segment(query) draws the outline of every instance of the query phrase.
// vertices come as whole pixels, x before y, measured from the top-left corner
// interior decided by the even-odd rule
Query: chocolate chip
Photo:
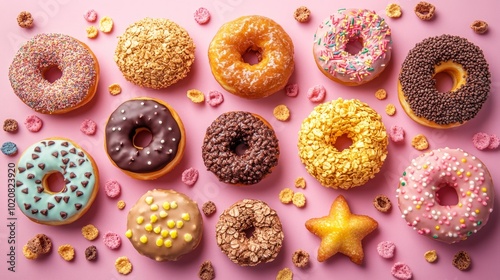
[[[54,196],[54,198],[58,204],[61,200],[63,198],[60,196]]]
[[[34,165],[30,163],[27,163],[26,166],[27,169],[30,169],[34,167]]]
[[[77,191],[76,193],[77,197],[79,197],[83,195],[84,193],[80,191]]]
[[[35,175],[30,173],[30,174],[27,175],[27,179],[31,179],[35,178]]]
[[[49,141],[48,142],[48,146],[54,145],[55,143],[55,142],[51,140]]]
[[[86,161],[83,159],[79,159],[78,161],[79,165],[81,165]]]
[[[76,164],[74,162],[70,162],[69,165],[70,168],[72,168],[76,167]]]
[[[40,157],[36,154],[32,154],[32,159],[35,160],[39,158]]]
[[[47,216],[48,210],[46,209],[44,209],[40,211],[41,214],[45,216]]]
[[[32,214],[37,214],[38,212],[38,210],[36,209],[34,209],[32,210],[31,211]]]
[[[72,192],[74,192],[79,188],[77,186],[73,185],[71,185],[70,188]]]
[[[63,157],[67,155],[69,153],[67,151],[63,150],[61,150],[61,154]]]
[[[73,179],[77,177],[75,173],[73,172],[71,172],[69,176],[72,180]]]
[[[82,181],[81,184],[84,188],[86,188],[89,182],[87,181]]]
[[[57,151],[55,152],[53,152],[52,155],[57,158],[59,154]]]
[[[39,166],[38,167],[42,170],[44,170],[45,166],[45,164],[41,163],[37,165]]]
[[[26,188],[20,191],[23,192],[21,193],[28,194],[28,188]]]
[[[35,196],[34,197],[35,202],[37,202],[41,200],[41,197]]]
[[[69,160],[69,158],[63,158],[62,161],[64,164],[68,164]]]
[[[40,186],[37,186],[37,191],[38,193],[42,193],[44,190],[44,188]]]
[[[24,203],[24,208],[25,210],[29,210],[31,208],[31,204]]]
[[[84,153],[81,151],[77,153],[80,157],[84,157]]]
[[[82,204],[78,203],[77,203],[75,204],[74,205],[76,210],[80,210],[82,208]]]
[[[92,174],[91,172],[85,172],[84,176],[89,179],[91,179],[89,178],[93,175]]]
[[[69,151],[70,153],[75,154],[76,154],[76,149],[75,148],[71,148]]]
[[[61,218],[65,219],[66,217],[67,219],[67,213],[63,211],[61,211],[60,214]]]
[[[50,203],[47,203],[48,210],[50,210],[55,207],[55,205],[49,202]]]
[[[69,145],[69,143],[65,141],[66,142],[62,142],[61,145],[61,146],[68,147]]]
[[[17,180],[16,183],[16,187],[19,187],[23,185],[23,183],[21,181]]]
[[[63,198],[64,202],[68,203],[70,198],[69,196],[64,196]]]
[[[38,179],[36,180],[35,181],[36,184],[41,184],[42,182],[42,181]]]
[[[40,153],[41,152],[41,148],[38,146],[37,145],[34,149],[34,151]]]
[[[19,173],[23,173],[26,169],[22,167],[19,167],[18,169]]]

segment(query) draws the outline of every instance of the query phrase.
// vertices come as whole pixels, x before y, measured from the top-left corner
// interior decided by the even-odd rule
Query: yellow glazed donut
[[[238,96],[250,99],[264,98],[284,88],[294,69],[294,48],[292,40],[281,26],[269,18],[254,15],[241,17],[225,24],[221,27],[211,42],[208,51],[209,61],[212,73],[221,86],[229,92]],[[249,51],[258,52],[259,62],[252,65],[244,61],[242,56]]]
[[[381,116],[366,104],[356,99],[348,100],[339,99],[317,105],[311,114],[303,121],[299,134],[299,156],[307,171],[325,187],[347,189],[365,184],[370,179],[378,173],[387,156],[388,139],[385,127],[381,120]],[[339,137],[344,135],[353,141],[349,148],[339,151],[334,145]]]

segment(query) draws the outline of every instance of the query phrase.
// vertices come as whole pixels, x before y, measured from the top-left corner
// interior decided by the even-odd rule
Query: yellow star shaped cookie
[[[317,258],[321,263],[339,252],[349,257],[351,261],[357,264],[361,264],[364,256],[362,244],[362,239],[377,228],[378,224],[374,219],[368,216],[352,214],[344,197],[340,194],[333,202],[328,216],[317,218],[313,218],[306,221],[305,226],[310,232],[321,238],[321,241]]]

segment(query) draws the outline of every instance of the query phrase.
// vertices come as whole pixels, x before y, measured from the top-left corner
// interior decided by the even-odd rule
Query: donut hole
[[[438,204],[442,206],[453,206],[458,204],[459,199],[458,194],[455,188],[445,183],[441,184],[435,195],[435,199]]]
[[[48,173],[44,178],[43,180],[43,184],[46,191],[50,193],[58,193],[62,191],[65,187],[64,177],[62,173],[60,172],[55,171],[55,172]]]
[[[344,134],[336,138],[335,143],[332,145],[340,152],[344,150],[349,148],[353,143],[352,139],[346,134]]]
[[[148,146],[151,142],[153,138],[152,132],[147,128],[141,127],[136,129],[135,130],[132,139],[133,146],[138,149],[143,149]]]
[[[249,239],[253,236],[253,235],[255,231],[255,227],[253,226],[251,226],[243,230],[243,232],[248,240]]]
[[[254,47],[250,47],[242,54],[242,58],[244,62],[250,65],[254,65],[259,63],[262,59],[262,51],[260,48]]]
[[[352,37],[347,43],[345,47],[345,51],[351,55],[355,55],[359,53],[363,48],[363,42],[362,38],[358,37]]]
[[[243,156],[249,148],[249,146],[246,141],[245,141],[241,139],[238,139],[232,143],[230,147],[230,150],[234,153],[239,156]]]
[[[42,73],[43,78],[49,82],[49,83],[53,83],[62,77],[62,72],[58,67],[54,65],[55,66],[50,66],[45,69]]]
[[[440,72],[435,74],[433,78],[435,82],[435,86],[438,91],[442,93],[451,91],[453,88],[454,82],[453,78],[451,74],[447,72]]]

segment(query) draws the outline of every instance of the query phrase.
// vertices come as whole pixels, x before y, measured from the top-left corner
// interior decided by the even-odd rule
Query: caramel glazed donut
[[[107,122],[105,132],[105,149],[113,164],[119,168],[125,173],[133,178],[145,180],[152,180],[164,175],[172,170],[181,161],[185,147],[185,132],[183,124],[175,110],[163,101],[143,97],[129,100],[124,102],[111,114]],[[135,137],[142,131],[149,131],[152,135],[152,141],[145,147],[140,147],[135,144]]]
[[[21,47],[16,54],[12,63],[9,68],[9,79],[14,92],[23,102],[37,112],[48,114],[60,114],[68,112],[84,105],[92,99],[97,89],[99,74],[99,65],[97,59],[91,50],[85,44],[74,38],[61,34],[40,34],[35,36]],[[62,72],[62,76],[52,83],[45,79],[44,72],[56,66]]]
[[[294,48],[292,40],[282,27],[274,21],[266,17],[253,15],[241,17],[225,24],[220,28],[210,43],[208,53],[211,70],[213,75],[220,85],[229,92],[238,96],[250,99],[264,98],[284,88],[294,70]],[[256,51],[259,62],[252,65],[244,61],[243,54]]]
[[[284,235],[281,222],[275,210],[271,209],[266,203],[260,200],[246,199],[237,202],[223,212],[220,216],[216,226],[216,237],[217,243],[223,253],[225,253],[231,261],[241,266],[254,266],[263,263],[271,262],[276,258],[280,251],[283,243]],[[250,237],[247,237],[247,231],[254,229]]]
[[[29,219],[35,222],[48,225],[60,225],[72,223],[84,214],[91,206],[98,192],[98,186],[99,176],[97,167],[91,156],[75,143],[68,139],[60,138],[49,138],[37,142],[26,149],[18,161],[16,175],[16,198],[19,208]],[[64,179],[65,185],[60,192],[53,192],[47,182],[50,175],[57,172],[61,173]]]
[[[450,128],[459,126],[475,117],[488,97],[491,82],[490,77],[489,67],[481,49],[466,39],[458,36],[442,35],[425,39],[410,50],[402,66],[398,81],[398,95],[400,103],[407,114],[417,123],[434,128]],[[443,72],[449,74],[453,81],[452,89],[446,92],[440,92],[436,89],[434,75]]]
[[[278,140],[270,124],[260,116],[248,112],[237,111],[225,113],[219,116],[207,129],[202,147],[202,155],[204,163],[207,169],[216,175],[221,182],[237,185],[249,185],[258,183],[267,175],[272,172],[272,169],[278,164],[279,154],[279,149]],[[240,145],[244,145],[248,147],[241,155],[237,154],[236,148]]]

